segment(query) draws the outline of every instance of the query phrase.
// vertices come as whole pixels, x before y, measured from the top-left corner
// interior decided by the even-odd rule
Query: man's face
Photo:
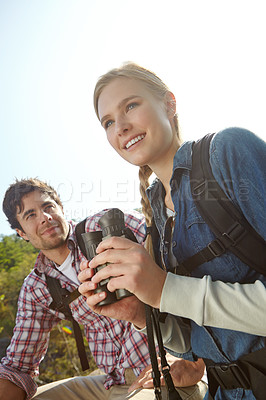
[[[65,246],[69,230],[68,224],[64,217],[63,211],[61,207],[47,194],[42,193],[38,190],[37,190],[26,195],[22,198],[22,211],[17,213],[17,219],[23,230],[16,229],[17,233],[25,240],[29,240],[34,247],[40,250],[50,250]]]

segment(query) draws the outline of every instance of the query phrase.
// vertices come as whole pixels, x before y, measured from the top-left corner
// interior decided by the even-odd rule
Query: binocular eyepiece
[[[96,249],[98,245],[101,241],[114,236],[132,238],[133,233],[131,233],[130,237],[127,236],[127,230],[125,226],[124,219],[124,214],[120,209],[114,208],[109,210],[99,219],[98,223],[103,231],[97,231],[85,233],[82,234],[82,238],[86,249],[86,256],[89,261],[96,255]],[[124,289],[118,289],[114,292],[111,292],[106,288],[110,278],[108,278],[98,283],[97,287],[94,291],[94,293],[102,292],[103,291],[107,292],[107,297],[102,301],[97,304],[101,306],[114,303],[121,299],[132,295],[130,292]],[[96,272],[107,266],[109,264],[104,264],[95,268]],[[137,240],[134,238],[135,242]]]

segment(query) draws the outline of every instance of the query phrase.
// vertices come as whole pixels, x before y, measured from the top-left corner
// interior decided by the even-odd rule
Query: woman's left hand
[[[94,275],[91,270],[84,269],[79,275],[79,279],[83,284],[79,289],[82,294],[88,297],[86,293],[86,284],[89,292],[96,287],[96,284],[105,279],[110,278],[107,287],[109,291],[113,292],[117,289],[126,289],[132,293],[144,303],[148,304],[159,309],[163,286],[166,278],[166,272],[157,265],[143,246],[125,238],[117,237],[112,237],[101,242],[97,249],[97,255],[89,262],[89,269],[93,269],[101,265],[108,264]]]

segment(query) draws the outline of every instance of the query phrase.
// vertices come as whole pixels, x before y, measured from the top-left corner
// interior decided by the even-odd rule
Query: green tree
[[[38,252],[31,244],[25,241],[20,238],[15,234],[8,236],[0,235],[0,270],[4,269],[7,270],[15,266],[17,266],[24,262],[29,258],[28,262],[31,262],[33,258],[33,254],[37,254]],[[31,267],[32,269],[32,264]],[[27,272],[25,275],[26,276]]]
[[[8,236],[0,236],[0,294],[1,298],[0,305],[0,329],[1,327],[0,337],[7,337],[11,338],[14,325],[17,308],[17,299],[24,279],[33,267],[35,262],[37,251],[31,244],[22,240],[15,235]]]

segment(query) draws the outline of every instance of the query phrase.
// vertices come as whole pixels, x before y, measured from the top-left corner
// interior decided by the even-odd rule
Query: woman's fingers
[[[96,249],[97,253],[100,253],[108,249],[117,249],[124,250],[129,249],[135,246],[142,246],[137,243],[132,241],[129,239],[121,237],[114,236],[107,239],[102,240]]]
[[[141,301],[159,309],[161,295],[166,276],[166,272],[161,269],[154,261],[144,247],[127,239],[119,237],[114,237],[101,242],[98,248],[99,254],[94,257],[89,263],[89,268],[85,268],[85,264],[82,264],[82,270],[78,276],[81,282],[84,283],[89,280],[95,284],[99,284],[103,280],[109,279],[107,287],[109,291],[113,292],[117,289],[126,289],[137,296]],[[83,294],[87,297],[85,287],[81,287]],[[103,268],[96,268],[101,266]]]
[[[92,268],[108,263],[123,263],[132,260],[132,256],[136,257],[138,254],[142,254],[145,250],[142,245],[137,244],[127,239],[118,237],[114,237],[104,241],[100,243],[97,249],[97,254],[89,263],[89,267]]]
[[[78,274],[78,278],[80,282],[86,282],[86,281],[91,279],[94,274],[94,270],[88,267],[88,262],[87,262],[83,264],[87,266]]]
[[[85,261],[81,261],[80,266],[80,270],[82,271],[87,269],[88,267],[89,262],[87,260]]]

